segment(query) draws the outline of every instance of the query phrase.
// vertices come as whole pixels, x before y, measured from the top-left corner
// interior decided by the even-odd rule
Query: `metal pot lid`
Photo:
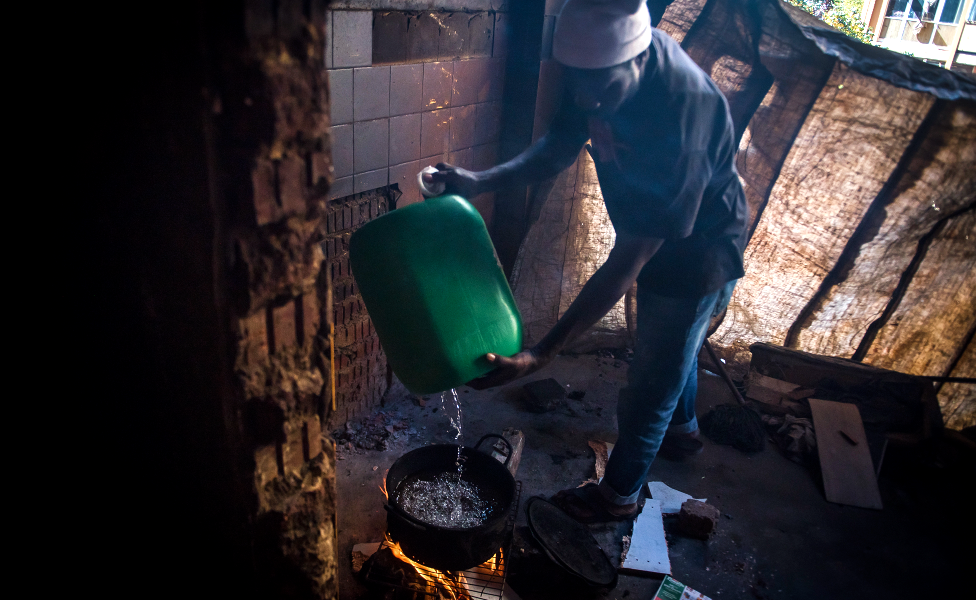
[[[542,498],[534,497],[528,501],[526,510],[529,528],[533,536],[551,560],[569,572],[593,586],[600,587],[614,587],[617,580],[617,572],[607,556],[586,526],[576,521],[555,505]]]

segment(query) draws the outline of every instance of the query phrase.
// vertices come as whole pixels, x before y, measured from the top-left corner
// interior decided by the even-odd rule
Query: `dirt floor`
[[[704,453],[682,463],[657,459],[648,477],[698,498],[705,498],[722,512],[717,531],[707,542],[672,534],[673,523],[665,519],[673,577],[713,598],[784,599],[864,599],[934,597],[935,593],[960,592],[963,570],[972,563],[972,517],[970,492],[946,486],[956,481],[935,467],[920,467],[889,452],[880,482],[885,509],[878,511],[836,505],[825,501],[818,473],[786,459],[772,444],[753,456],[705,439]],[[522,504],[533,495],[549,496],[593,476],[594,457],[587,440],[615,441],[615,398],[625,379],[628,364],[605,353],[562,357],[526,380],[500,388],[479,392],[465,387],[458,390],[463,414],[463,444],[472,445],[483,435],[514,426],[524,430],[526,443],[517,477],[523,483]],[[339,498],[340,597],[344,600],[365,599],[365,590],[352,574],[350,557],[353,544],[380,541],[385,528],[384,498],[380,490],[386,470],[402,453],[425,444],[451,442],[454,435],[448,419],[454,405],[436,395],[418,403],[400,386],[393,387],[381,412],[338,432],[337,482]],[[581,399],[567,399],[549,413],[528,412],[519,390],[526,382],[553,377]],[[701,369],[698,403],[699,416],[716,404],[735,402],[720,378]],[[596,597],[651,599],[661,580],[621,575],[617,587]],[[628,525],[596,526],[590,527],[612,560],[619,561],[621,537],[629,533]],[[544,585],[512,584],[523,600],[592,596],[552,592]],[[526,524],[522,510],[517,525]]]

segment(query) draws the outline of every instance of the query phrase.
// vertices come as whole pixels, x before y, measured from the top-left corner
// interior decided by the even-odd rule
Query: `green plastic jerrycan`
[[[493,369],[483,356],[489,352],[508,356],[521,351],[522,341],[521,317],[482,218],[471,204],[457,195],[442,195],[392,211],[365,224],[351,236],[349,247],[352,272],[392,369],[411,392],[418,394],[435,393],[456,387]]]

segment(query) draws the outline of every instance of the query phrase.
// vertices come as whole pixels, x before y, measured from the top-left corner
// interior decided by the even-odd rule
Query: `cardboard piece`
[[[655,499],[648,499],[645,503],[643,510],[634,522],[630,545],[625,560],[617,572],[635,575],[659,575],[672,573],[663,524],[660,501]]]
[[[879,510],[883,508],[877,483],[876,474],[868,446],[863,424],[857,406],[853,404],[815,399],[809,399],[813,422],[824,485],[826,500],[836,503]]]
[[[662,582],[655,595],[653,600],[710,600],[710,598],[699,592],[667,576],[666,576]]]
[[[675,514],[680,512],[681,506],[685,501],[692,499],[698,500],[705,503],[707,499],[695,499],[690,495],[671,488],[662,482],[650,482],[647,484],[651,498],[661,501],[661,512],[664,514]]]

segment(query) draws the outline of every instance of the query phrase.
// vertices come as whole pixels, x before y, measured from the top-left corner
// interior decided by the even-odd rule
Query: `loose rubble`
[[[397,412],[387,412],[381,410],[365,418],[358,423],[347,422],[345,426],[332,432],[332,436],[336,443],[337,453],[337,459],[342,460],[349,454],[361,454],[367,450],[373,450],[384,451],[392,449],[400,443],[408,441],[409,437],[417,435],[417,431],[410,424],[409,420],[403,417]]]

